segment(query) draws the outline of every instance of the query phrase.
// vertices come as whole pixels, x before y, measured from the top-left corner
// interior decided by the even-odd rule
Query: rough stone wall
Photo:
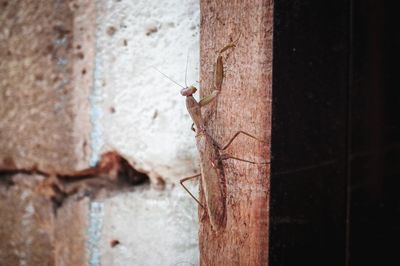
[[[18,174],[9,180],[15,184],[9,186],[3,183],[0,187],[0,212],[1,216],[0,229],[0,265],[54,265],[55,259],[53,251],[54,241],[53,229],[54,221],[52,202],[42,195],[37,193],[35,189],[44,178],[43,176]],[[4,183],[4,176],[2,180]]]
[[[89,225],[89,206],[91,200],[87,197],[80,197],[76,195],[69,198],[60,206],[55,206],[48,193],[52,189],[45,183],[46,177],[40,175],[24,174],[3,175],[0,190],[0,212],[1,216],[0,231],[0,265],[89,265],[89,251],[88,247],[89,237],[88,231]]]
[[[48,173],[69,173],[88,167],[90,155],[89,147],[90,139],[89,106],[87,100],[93,80],[86,72],[91,70],[93,64],[94,24],[94,5],[89,1],[20,1],[2,1],[0,11],[0,81],[0,168],[12,170],[33,169]]]
[[[198,63],[199,1],[108,1],[104,0],[48,1],[19,1],[1,1],[0,16],[0,173],[0,181],[11,180],[9,185],[0,184],[1,239],[7,240],[0,244],[1,265],[29,265],[33,262],[42,265],[178,265],[198,264],[197,230],[197,204],[178,186],[176,180],[199,171],[193,133],[190,129],[191,122],[184,105],[184,99],[179,93],[179,88],[154,69],[154,66],[184,86],[186,59],[189,54],[188,78],[186,82],[193,84],[198,80]],[[63,195],[60,201],[54,202],[53,186],[49,193],[42,185],[52,178],[62,175],[74,175],[81,170],[95,165],[103,153],[112,150],[123,155],[133,167],[151,176],[151,186],[145,185],[133,191],[129,189],[122,192],[103,192],[94,197],[83,187],[76,195]],[[25,174],[10,175],[3,171],[11,171]],[[37,169],[43,176],[34,174]]]

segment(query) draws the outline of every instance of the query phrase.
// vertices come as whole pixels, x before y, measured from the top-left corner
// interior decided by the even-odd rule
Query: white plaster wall
[[[198,251],[197,222],[197,216],[188,206],[193,204],[186,199],[187,195],[178,189],[162,191],[163,192],[145,189],[140,190],[135,193],[125,193],[108,199],[103,202],[103,206],[104,218],[102,228],[102,239],[100,248],[102,251],[101,265],[188,265],[198,265],[199,257]],[[110,242],[117,239],[120,243],[114,247],[111,247]]]
[[[104,219],[102,223],[100,242],[100,261],[102,265],[198,265],[197,228],[197,205],[180,186],[175,185],[179,179],[199,172],[197,153],[195,146],[194,133],[190,130],[191,120],[185,108],[185,99],[179,94],[180,88],[172,83],[154,69],[155,67],[184,86],[186,60],[189,53],[188,84],[193,84],[198,79],[199,63],[199,0],[97,0],[97,37],[95,81],[91,99],[92,109],[92,161],[94,165],[101,153],[108,150],[116,150],[128,159],[137,169],[148,173],[153,182],[159,176],[167,182],[166,190],[162,192],[149,188],[129,193],[120,194],[104,201]],[[112,249],[109,244],[111,238],[118,238],[121,244]]]
[[[184,84],[186,61],[189,52],[192,63],[188,70],[189,77],[194,77],[187,81],[192,83],[198,80],[199,28],[199,0],[175,0],[163,1],[129,0],[114,1],[98,0],[98,22],[96,68],[95,72],[98,113],[94,116],[101,122],[96,124],[93,146],[95,160],[99,155],[99,149],[116,149],[128,158],[137,168],[147,172],[152,177],[160,176],[169,181],[176,181],[184,175],[189,175],[197,172],[198,165],[193,133],[190,129],[191,121],[185,107],[185,101],[179,92],[181,88],[174,84],[153,68],[155,67],[179,83]]]

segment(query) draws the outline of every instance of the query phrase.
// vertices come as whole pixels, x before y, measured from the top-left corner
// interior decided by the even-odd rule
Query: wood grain
[[[203,109],[207,131],[217,143],[224,144],[238,131],[242,130],[256,136],[265,142],[258,141],[243,135],[239,135],[225,152],[231,155],[243,159],[260,162],[270,161],[271,108],[272,88],[272,54],[273,0],[235,1],[226,0],[216,1],[201,0],[201,96],[209,95],[213,89],[214,79],[213,72],[218,50],[241,36],[236,48],[229,50],[224,56],[225,75],[222,86],[222,90],[217,100]],[[269,164],[255,164],[229,159],[224,161],[225,180],[221,180],[225,185],[226,208],[226,228],[213,232],[205,209],[199,209],[200,229],[199,233],[201,265],[268,265],[269,182]],[[200,191],[201,200],[204,201],[203,192]]]

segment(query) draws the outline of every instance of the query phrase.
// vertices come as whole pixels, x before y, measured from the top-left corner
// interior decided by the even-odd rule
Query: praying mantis
[[[233,136],[225,145],[218,144],[208,133],[206,129],[204,120],[201,112],[201,108],[215,100],[221,91],[224,76],[223,53],[228,50],[235,48],[240,37],[237,40],[228,44],[219,50],[215,66],[214,77],[214,88],[211,94],[203,98],[198,102],[192,95],[198,90],[193,86],[188,86],[184,87],[173,81],[176,84],[183,88],[180,93],[186,97],[186,107],[193,121],[192,130],[194,124],[196,135],[196,145],[200,155],[200,159],[201,173],[196,175],[187,177],[180,180],[180,184],[201,207],[206,209],[209,217],[211,226],[215,231],[223,228],[226,222],[225,183],[225,176],[222,161],[228,159],[233,159],[254,164],[269,164],[264,162],[258,163],[219,153],[228,148],[235,138],[242,134],[259,141],[262,141],[250,134],[243,131],[238,131]],[[201,176],[201,184],[203,189],[205,201],[205,206],[192,194],[184,184],[185,181]]]

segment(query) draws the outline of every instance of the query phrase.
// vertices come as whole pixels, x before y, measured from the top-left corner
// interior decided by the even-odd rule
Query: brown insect
[[[229,49],[235,48],[238,40],[227,45],[220,50],[216,61],[214,77],[214,90],[210,95],[205,97],[198,102],[192,95],[198,90],[193,86],[183,87],[162,73],[161,73],[176,84],[182,87],[181,95],[186,97],[186,106],[195,126],[196,138],[196,145],[200,155],[201,173],[190,177],[183,178],[180,182],[183,187],[199,205],[207,210],[211,225],[214,230],[220,230],[225,224],[225,207],[224,184],[221,184],[224,179],[224,170],[222,164],[222,160],[230,159],[234,159],[254,164],[259,164],[259,163],[246,160],[223,154],[220,154],[220,151],[227,149],[229,146],[239,134],[243,134],[247,136],[260,141],[259,139],[252,135],[243,131],[236,132],[230,140],[224,145],[220,145],[207,133],[201,112],[201,108],[216,99],[221,90],[224,74],[224,69],[223,65],[222,54]],[[183,183],[186,181],[201,176],[201,182],[205,198],[205,206],[197,199],[192,194]],[[269,163],[260,163],[264,165]]]

